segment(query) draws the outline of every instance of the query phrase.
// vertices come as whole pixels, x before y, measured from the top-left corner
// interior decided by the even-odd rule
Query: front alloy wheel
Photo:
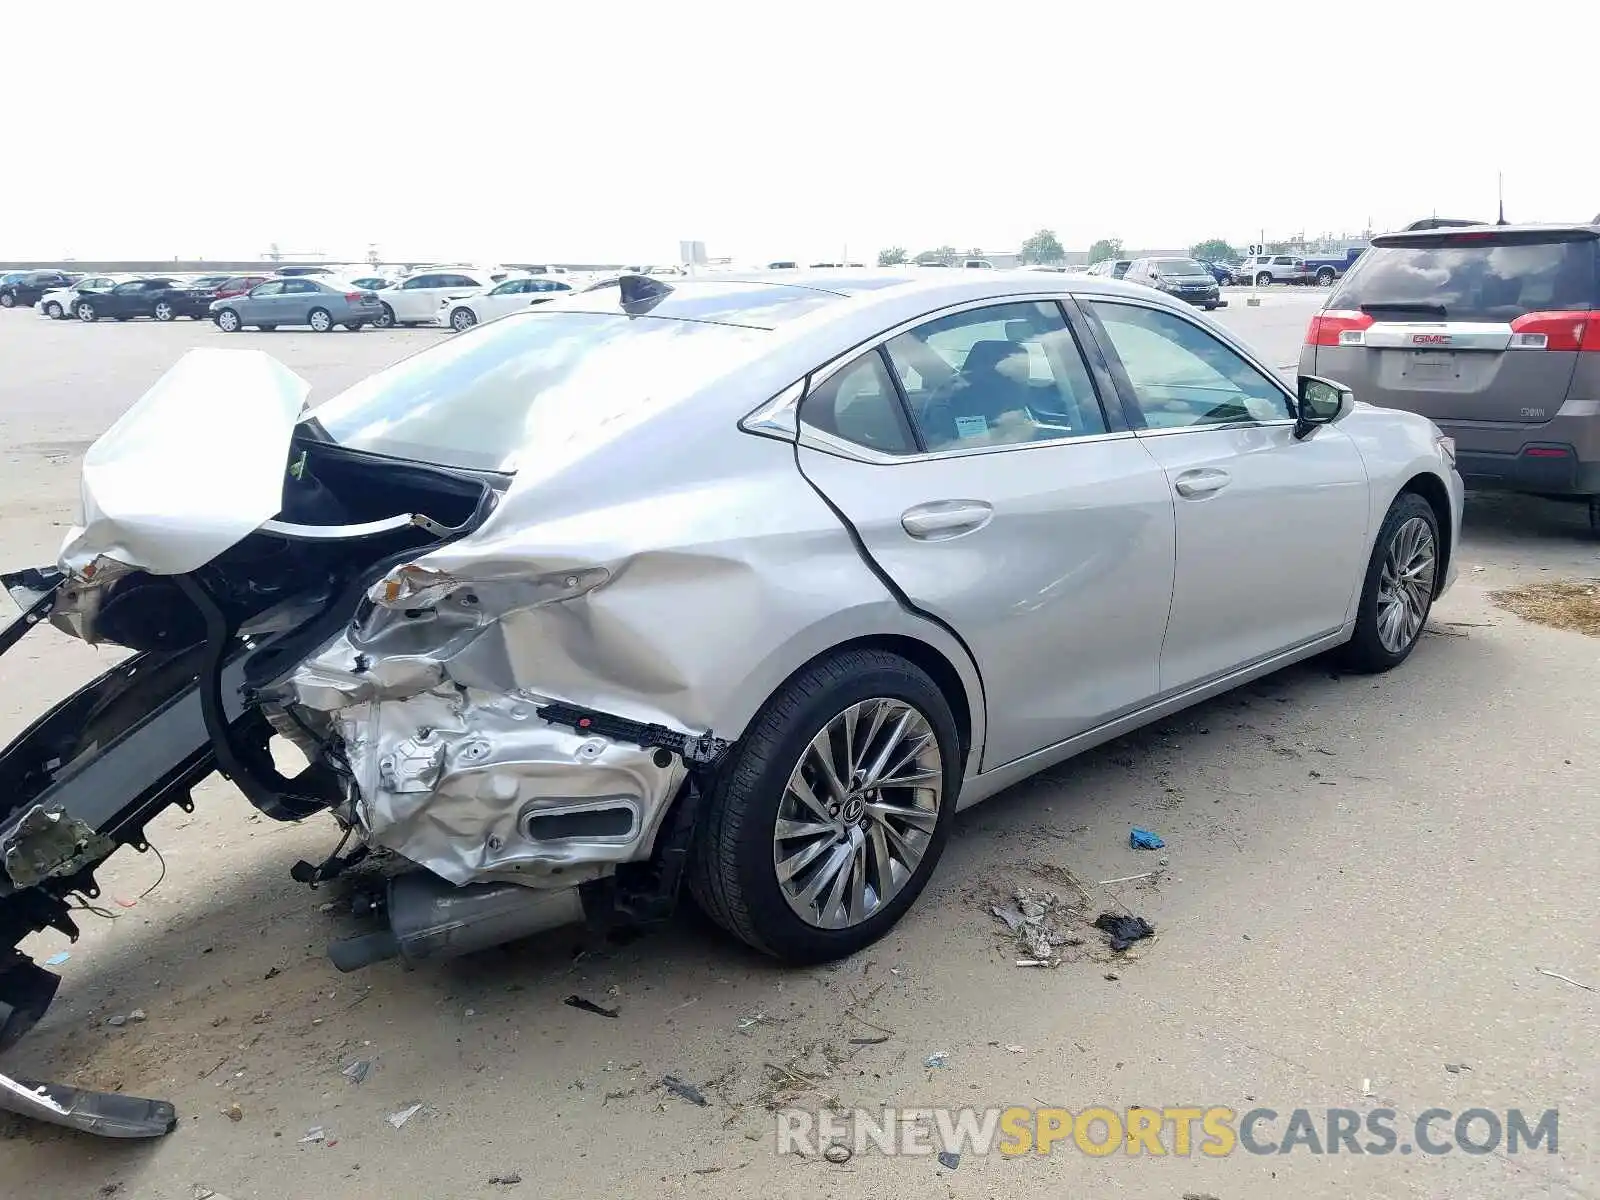
[[[1377,630],[1380,642],[1393,655],[1408,648],[1420,632],[1431,607],[1436,573],[1436,542],[1432,527],[1422,516],[1411,516],[1397,529],[1390,541],[1379,578]]]
[[[176,314],[172,305],[169,302],[163,301],[156,304],[154,310],[154,316],[157,321],[168,322],[174,320]]]
[[[477,323],[477,318],[470,308],[458,307],[451,313],[450,324],[453,330],[459,333],[471,328]]]
[[[773,835],[774,868],[788,906],[806,923],[822,929],[842,929],[861,924],[881,909],[916,874],[938,824],[944,776],[942,755],[928,718],[906,702],[878,697],[852,705],[833,718],[811,741],[792,770],[779,807]]]

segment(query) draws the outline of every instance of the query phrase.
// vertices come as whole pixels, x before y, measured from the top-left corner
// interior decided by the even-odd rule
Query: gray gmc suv
[[[1600,224],[1582,225],[1466,226],[1377,236],[1310,322],[1300,360],[1300,373],[1331,378],[1349,386],[1362,402],[1424,414],[1455,439],[1459,470],[1469,485],[1561,498],[1588,498],[1591,524],[1600,524]]]

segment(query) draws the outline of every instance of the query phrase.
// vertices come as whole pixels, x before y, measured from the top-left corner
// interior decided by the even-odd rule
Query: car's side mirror
[[[1346,385],[1320,377],[1301,375],[1298,382],[1298,412],[1294,435],[1297,440],[1305,439],[1318,427],[1332,424],[1344,418],[1353,408],[1355,401],[1353,392]]]

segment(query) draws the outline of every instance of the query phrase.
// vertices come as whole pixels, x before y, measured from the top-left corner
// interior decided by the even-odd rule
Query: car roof
[[[855,272],[796,270],[720,274],[654,282],[666,286],[659,299],[635,309],[656,318],[708,321],[770,330],[824,309],[879,297],[912,303],[920,298],[927,311],[972,300],[992,299],[1002,302],[1009,296],[1041,296],[1065,292],[1151,300],[1151,290],[1103,277],[1063,276],[1058,283],[1047,274],[1019,269],[937,272],[890,268]],[[552,303],[567,311],[614,313],[621,309],[620,288],[615,280],[607,280],[589,290],[576,292]]]
[[[1464,238],[1490,240],[1497,236],[1508,234],[1523,236],[1534,235],[1574,235],[1600,238],[1600,223],[1554,223],[1500,224],[1485,223],[1468,225],[1442,226],[1436,228],[1395,231],[1374,236],[1371,240],[1372,246],[1378,247],[1419,241],[1459,241]]]

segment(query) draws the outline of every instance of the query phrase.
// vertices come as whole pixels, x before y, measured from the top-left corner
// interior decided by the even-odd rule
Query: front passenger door
[[[1141,442],[1164,469],[1176,508],[1176,579],[1161,658],[1161,693],[1179,692],[1340,630],[1365,572],[1369,484],[1355,444],[1335,426],[1320,427],[1303,441],[1293,438],[1296,402],[1290,390],[1233,347],[1182,314],[1142,303],[1084,298],[1083,305],[1104,348]]]

